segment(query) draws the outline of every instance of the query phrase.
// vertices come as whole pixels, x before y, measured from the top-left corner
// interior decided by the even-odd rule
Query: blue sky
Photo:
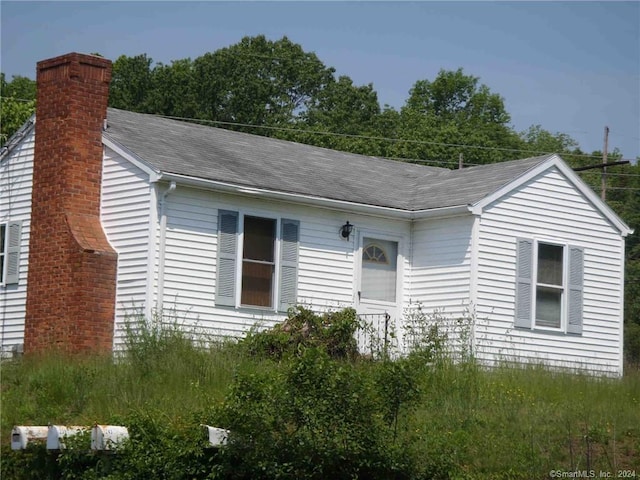
[[[520,132],[537,123],[549,131],[567,133],[577,140],[584,151],[602,150],[604,125],[610,128],[609,147],[618,147],[628,159],[640,156],[640,2],[235,2],[33,2],[1,0],[0,5],[1,39],[0,68],[7,76],[22,75],[35,78],[35,62],[72,51],[97,52],[114,61],[118,56],[145,54],[164,64],[176,59],[195,57],[241,41],[242,36],[264,34],[274,41],[285,35],[308,51],[314,51],[325,64],[352,78],[356,84],[373,84],[381,104],[400,108],[417,79],[434,79],[440,69],[454,70],[460,67],[503,96],[514,127]]]

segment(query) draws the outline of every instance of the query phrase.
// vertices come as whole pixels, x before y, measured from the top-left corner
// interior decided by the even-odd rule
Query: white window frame
[[[358,247],[355,251],[356,260],[355,262],[356,274],[354,275],[355,285],[355,293],[357,297],[357,304],[363,303],[385,307],[396,306],[400,305],[402,301],[403,291],[402,292],[404,273],[404,266],[403,243],[406,237],[368,229],[358,229]],[[396,300],[391,302],[361,298],[360,293],[362,289],[362,277],[364,241],[365,238],[395,242],[397,243],[396,272]]]
[[[274,311],[278,310],[277,300],[279,296],[280,280],[278,272],[280,271],[281,229],[281,217],[267,214],[263,212],[244,211],[238,210],[238,219],[237,251],[235,277],[236,285],[235,304],[236,308],[242,308]],[[242,269],[244,261],[244,228],[246,216],[266,219],[275,221],[274,262],[271,297],[269,306],[264,306],[245,304],[241,304],[242,292]]]
[[[285,312],[297,302],[300,243],[300,220],[256,209],[231,210],[218,208],[218,236],[215,297],[216,306],[240,309],[251,309],[266,312]],[[274,246],[273,280],[269,306],[242,304],[242,273],[244,261],[245,221],[248,216],[274,221],[276,230]]]
[[[533,251],[532,292],[532,308],[533,312],[532,325],[535,330],[545,330],[555,332],[567,332],[567,318],[568,314],[567,307],[568,275],[569,264],[568,263],[568,254],[569,246],[567,243],[543,239],[534,239]],[[557,288],[556,285],[538,283],[539,244],[554,246],[562,248],[562,284],[560,325],[557,327],[546,326],[538,324],[537,307],[537,294],[539,286],[546,287]]]
[[[544,238],[518,237],[516,241],[515,286],[514,326],[519,329],[534,330],[540,332],[558,333],[570,335],[582,335],[585,321],[584,308],[585,280],[585,261],[587,250],[584,246],[574,244],[565,240],[560,240]],[[561,321],[559,327],[551,327],[537,324],[537,287],[539,244],[563,246],[563,295],[561,309]]]

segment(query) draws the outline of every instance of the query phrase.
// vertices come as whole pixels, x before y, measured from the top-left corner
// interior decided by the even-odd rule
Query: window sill
[[[221,305],[216,305],[215,308],[218,308],[232,311],[231,310],[242,313],[250,313],[254,315],[260,313],[266,315],[287,315],[287,312],[278,310],[272,307],[265,307],[246,305],[233,306]]]
[[[568,336],[575,337],[580,337],[583,335],[580,333],[573,333],[565,331],[558,329],[553,329],[537,327],[531,328],[516,326],[513,327],[519,331],[526,331],[534,333],[547,335],[552,336],[559,336],[564,337]]]

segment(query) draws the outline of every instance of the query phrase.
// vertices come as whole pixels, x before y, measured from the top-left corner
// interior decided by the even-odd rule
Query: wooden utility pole
[[[460,151],[459,156],[458,168],[461,169],[463,168],[463,153],[461,152]]]
[[[608,147],[608,143],[609,127],[605,125],[604,130],[604,136],[603,159],[603,165],[607,165]],[[606,183],[607,185],[606,178],[606,166],[602,167],[601,182],[601,199],[606,202]]]

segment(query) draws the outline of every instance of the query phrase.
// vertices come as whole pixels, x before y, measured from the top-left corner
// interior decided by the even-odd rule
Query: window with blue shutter
[[[297,303],[297,290],[299,239],[299,220],[281,219],[279,231],[275,231],[278,224],[277,219],[239,214],[234,211],[220,210],[218,218],[218,254],[216,300],[216,305],[261,307],[272,308],[283,312]],[[238,252],[240,224],[242,220],[242,252]],[[276,258],[278,238],[280,242],[279,256]],[[239,273],[239,292],[236,287]]]
[[[584,250],[579,247],[563,245],[550,242],[535,241],[527,239],[517,239],[515,319],[514,326],[524,328],[534,328],[558,330],[573,334],[581,334],[583,321],[583,300]]]
[[[6,223],[0,224],[0,284],[10,285],[19,283],[20,263],[21,235],[22,225],[22,221],[13,221]]]

